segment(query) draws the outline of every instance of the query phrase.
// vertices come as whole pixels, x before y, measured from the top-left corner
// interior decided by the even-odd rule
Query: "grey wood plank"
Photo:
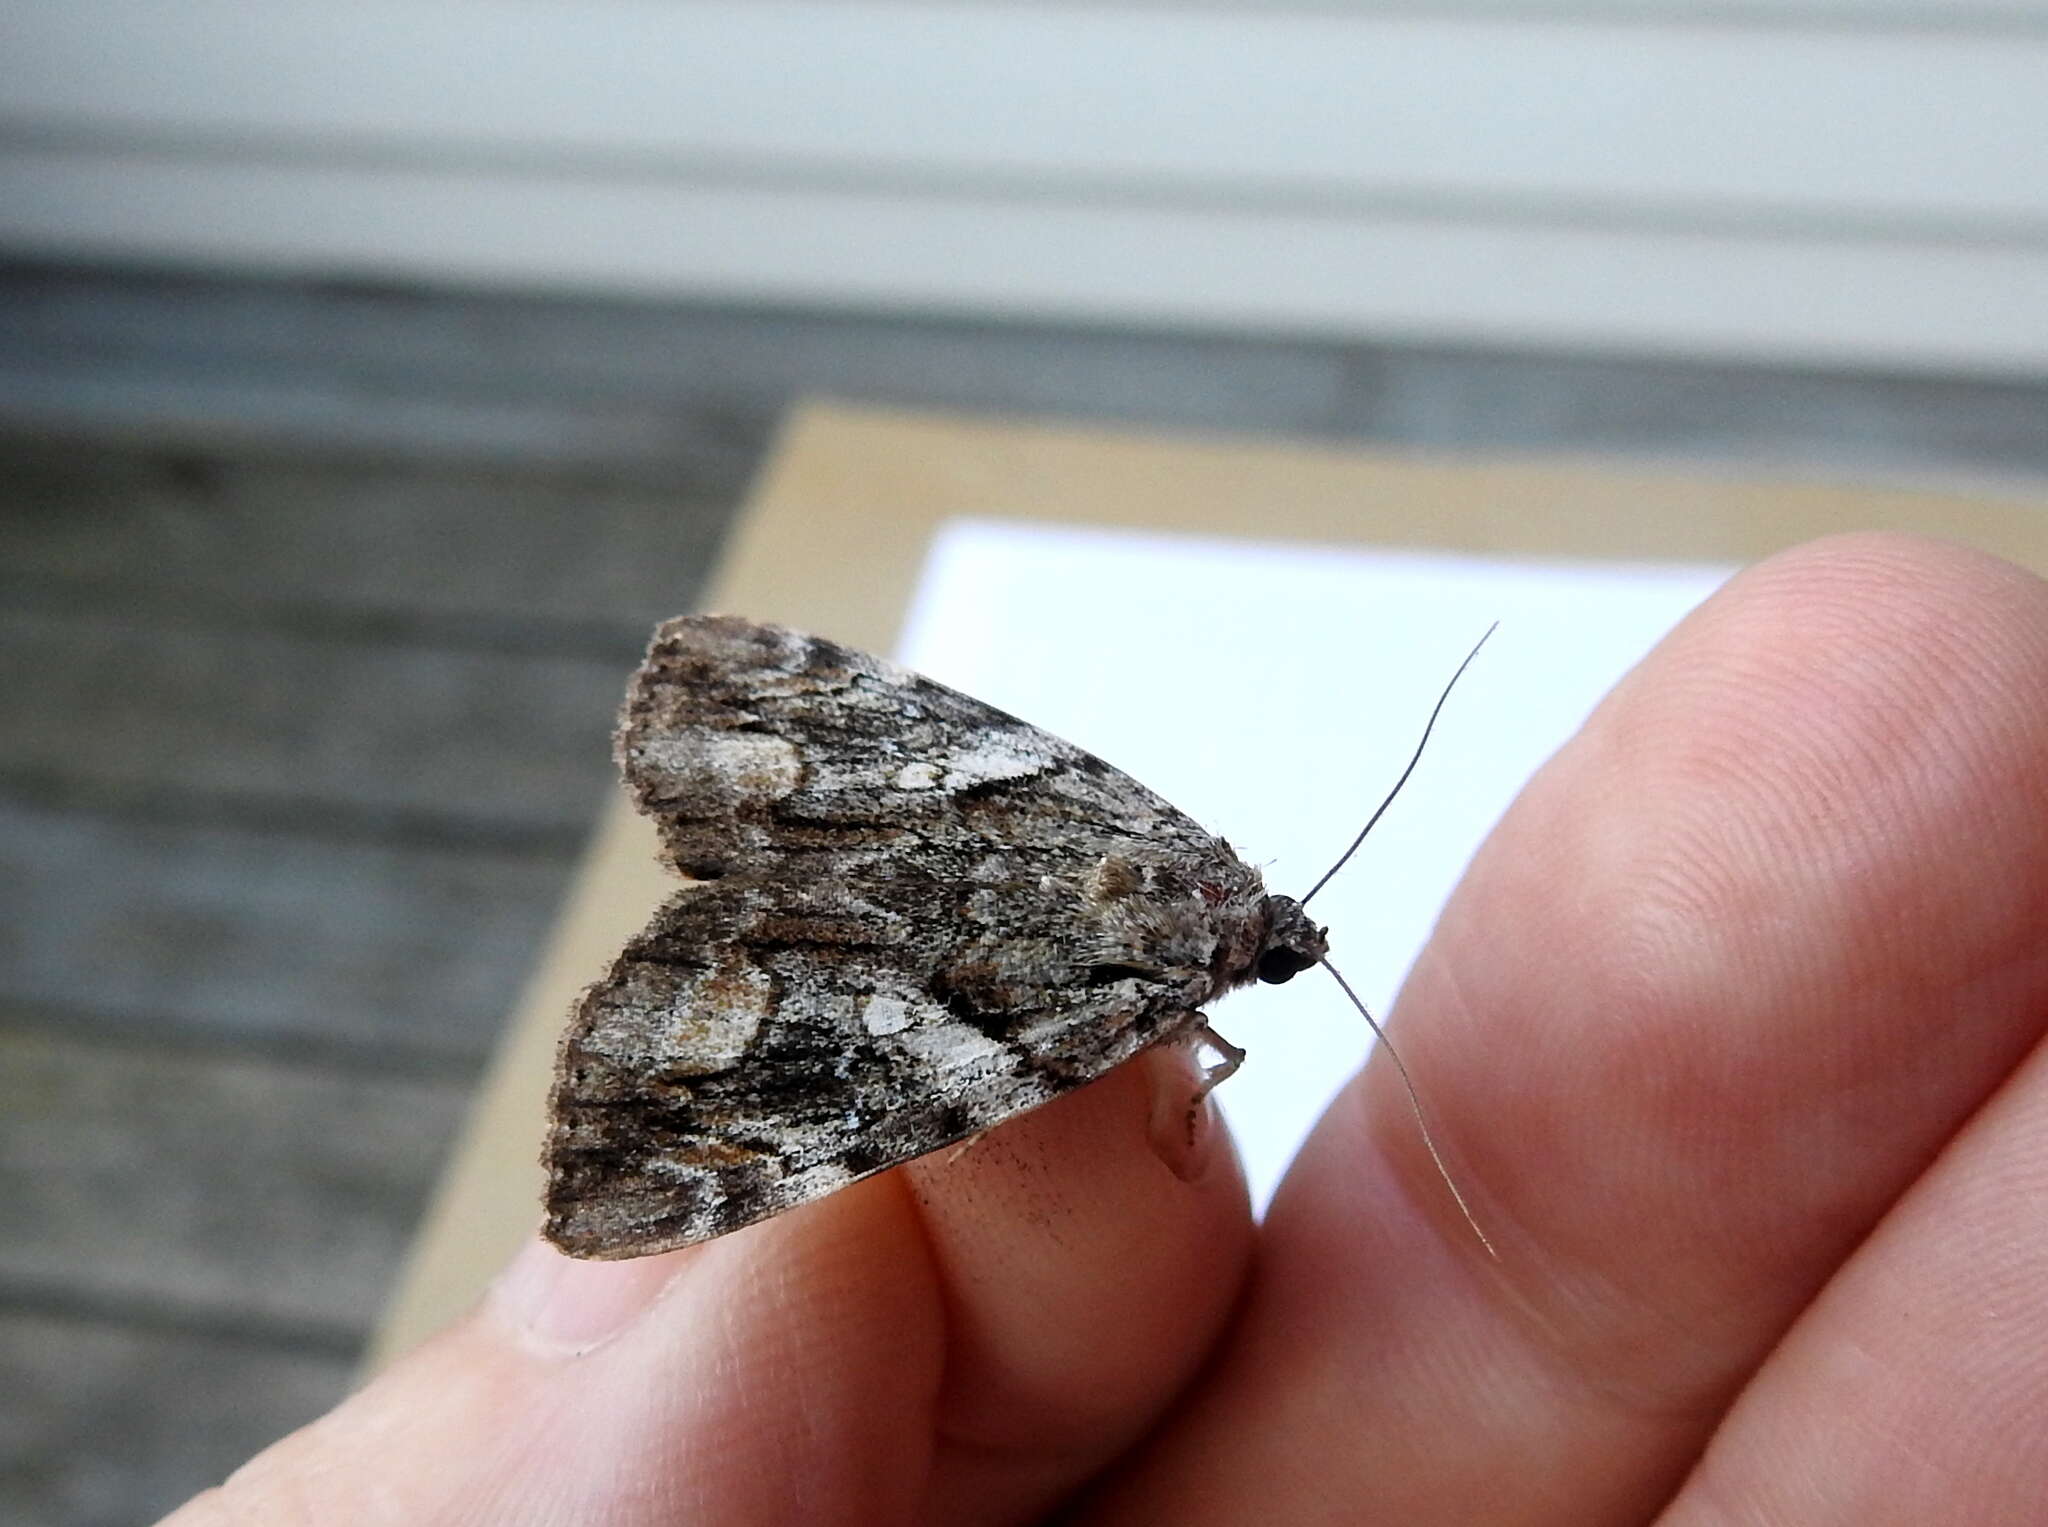
[[[145,598],[218,604],[288,622],[314,612],[392,617],[481,617],[524,633],[528,647],[543,647],[568,622],[613,638],[613,651],[630,660],[654,622],[690,607],[726,530],[733,506],[613,477],[427,467],[388,461],[346,462],[63,444],[19,435],[0,438],[0,595],[34,583],[71,599]]]
[[[1917,477],[2048,476],[2048,383],[1845,375],[1640,359],[1411,351],[1389,348],[1355,353],[1352,388],[1338,427],[1354,437],[1436,449],[1589,453],[1740,462],[1746,469]]]
[[[798,392],[822,392],[857,400],[1100,419],[1183,428],[1278,432],[1412,446],[1749,459],[1790,466],[1932,473],[2041,474],[2048,451],[2048,382],[1926,377],[1580,354],[1522,352],[960,321],[908,314],[867,315],[283,283],[17,264],[0,267],[0,416],[145,430],[152,415],[210,437],[287,438],[295,411],[318,438],[416,450],[488,451],[523,460],[573,459],[659,467],[683,462],[731,492],[761,449],[775,414]],[[193,389],[220,395],[181,407]]]
[[[11,1186],[0,1202],[0,1298],[133,1314],[159,1324],[256,1330],[332,1353],[368,1328],[404,1251],[420,1205],[469,1097],[463,1082],[363,1075],[228,1054],[193,1054],[135,1044],[107,1045],[0,1027],[0,1172]]]
[[[244,798],[275,816],[297,807],[347,807],[369,818],[410,813],[517,833],[578,834],[607,784],[609,732],[629,663],[450,649],[183,621],[164,609],[142,612],[65,608],[44,609],[0,609],[0,776],[50,777],[124,798],[176,790]]]
[[[569,872],[568,862],[458,848],[325,841],[219,825],[181,824],[39,808],[0,800],[0,1009],[33,1009],[68,1031],[173,1036],[337,1056],[358,1064],[464,1073],[486,1054],[553,916]]]
[[[608,300],[312,286],[15,265],[0,270],[0,384],[0,410],[53,425],[68,408],[83,427],[162,410],[186,430],[198,424],[172,379],[211,385],[237,375],[278,399],[296,390],[309,428],[332,440],[353,429],[365,443],[422,442],[405,417],[412,394],[449,406],[529,410],[524,441],[507,431],[494,447],[523,460],[550,446],[532,411],[558,410],[566,437],[583,437],[609,412],[627,421],[608,443],[595,433],[587,444],[617,461],[674,459],[730,484],[741,456],[750,461],[791,396],[816,392],[862,401],[1140,422],[1184,428],[1324,433],[1343,396],[1343,350],[1335,345],[1260,337],[977,322],[906,314],[868,315]],[[218,411],[265,417],[271,431],[290,427],[260,393],[218,399]],[[476,432],[479,420],[447,418],[448,444],[469,449],[494,444]]]
[[[0,346],[0,427],[92,441],[120,440],[157,448],[307,451],[419,461],[507,464],[522,468],[603,472],[673,483],[684,491],[728,499],[738,498],[772,436],[775,414],[617,397],[592,400],[556,393],[532,396],[450,395],[430,382],[407,387],[370,386],[320,370],[317,364],[265,366],[233,358],[141,356],[94,359],[67,342],[46,349]]]
[[[347,1393],[353,1364],[346,1357],[183,1332],[36,1313],[0,1312],[0,1519],[14,1527],[128,1527],[155,1519],[199,1491],[212,1485],[276,1438],[317,1416]]]

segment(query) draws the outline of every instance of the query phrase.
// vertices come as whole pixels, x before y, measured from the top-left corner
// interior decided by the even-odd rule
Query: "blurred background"
[[[653,620],[690,606],[781,411],[800,394],[1192,432],[1350,442],[1407,451],[1649,459],[1712,471],[1902,481],[2038,494],[2048,474],[2048,0],[1559,0],[694,3],[690,0],[0,1],[0,1522],[70,1527],[148,1520],[343,1394],[471,1089],[611,782],[606,737],[622,679]]]

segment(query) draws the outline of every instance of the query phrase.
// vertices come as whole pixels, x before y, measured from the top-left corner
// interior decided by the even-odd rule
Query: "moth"
[[[1222,1056],[1203,1092],[1243,1057],[1207,1030],[1204,1005],[1251,981],[1282,982],[1324,959],[1328,940],[1297,899],[1267,893],[1258,871],[1181,812],[1096,756],[963,693],[823,638],[729,616],[684,616],[660,625],[629,687],[615,739],[615,761],[683,884],[577,1002],[559,1050],[545,1151],[547,1238],[577,1257],[632,1258],[702,1241],[827,1195],[871,1174],[966,1139],[1093,1080],[1148,1046],[1205,1036]]]

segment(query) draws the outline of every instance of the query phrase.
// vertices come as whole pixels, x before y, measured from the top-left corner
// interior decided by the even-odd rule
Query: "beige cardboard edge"
[[[1370,544],[1455,552],[1621,560],[1749,562],[1796,542],[1844,530],[1887,529],[1945,536],[2048,572],[2048,506],[1890,487],[1763,481],[1573,462],[1446,461],[1283,444],[1184,439],[816,404],[793,411],[731,537],[704,607],[785,622],[869,650],[890,651],[935,527],[957,515],[1337,545]],[[569,1005],[661,898],[669,883],[654,859],[652,832],[617,798],[603,816],[543,957],[515,1009],[368,1355],[375,1368],[465,1310],[538,1221],[542,1113],[559,1030]]]

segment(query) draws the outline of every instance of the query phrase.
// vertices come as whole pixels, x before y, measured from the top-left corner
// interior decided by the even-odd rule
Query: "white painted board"
[[[2048,0],[1736,0],[1704,10],[1663,0],[1451,4],[971,3],[955,0],[368,0],[343,6],[301,0],[0,0],[0,253],[343,277],[1509,346],[1538,346],[2033,377],[2048,371]]]

